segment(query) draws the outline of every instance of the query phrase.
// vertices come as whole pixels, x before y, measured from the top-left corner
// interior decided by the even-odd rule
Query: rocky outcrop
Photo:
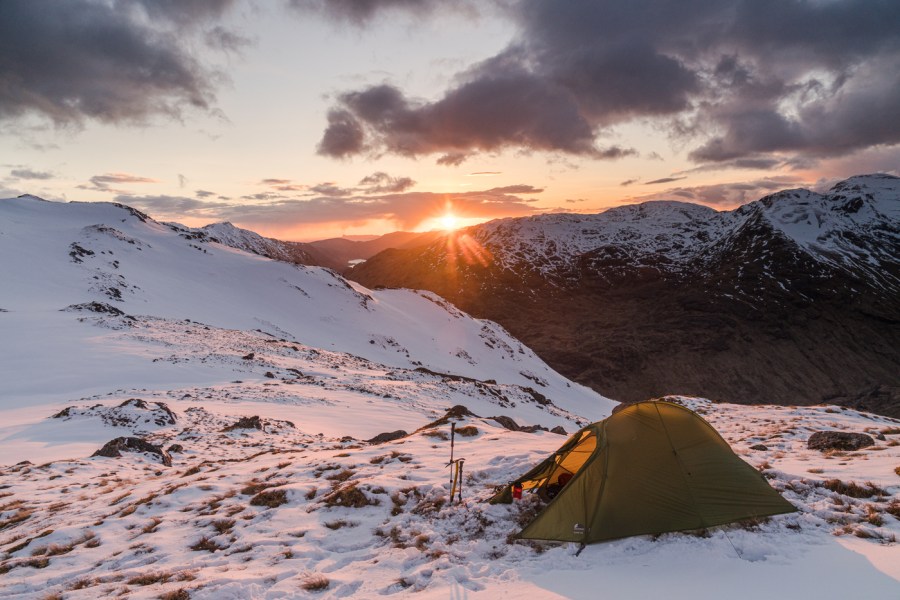
[[[159,446],[152,444],[141,438],[133,437],[119,437],[108,442],[100,449],[95,452],[92,457],[100,456],[103,457],[118,458],[122,456],[122,452],[138,452],[150,454],[157,458],[166,466],[172,466],[172,462],[170,454]]]

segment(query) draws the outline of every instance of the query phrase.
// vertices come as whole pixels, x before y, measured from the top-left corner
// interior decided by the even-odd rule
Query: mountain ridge
[[[895,345],[900,333],[900,178],[881,174],[848,178],[823,195],[806,190],[783,190],[729,212],[669,200],[618,207],[596,215],[556,214],[498,220],[461,231],[453,242],[439,241],[422,250],[386,251],[349,271],[348,276],[368,286],[423,288],[436,292],[472,314],[499,321],[558,370],[608,396],[624,401],[676,392],[750,404],[771,401],[790,404],[835,401],[896,415],[900,409],[900,355]],[[471,260],[452,248],[477,247],[481,260]]]

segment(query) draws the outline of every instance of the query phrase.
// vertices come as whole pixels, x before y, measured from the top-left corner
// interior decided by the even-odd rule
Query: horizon
[[[436,3],[361,2],[300,0],[261,4],[246,0],[208,0],[168,4],[139,0],[75,0],[63,3],[10,1],[0,5],[0,78],[17,83],[0,94],[1,151],[7,158],[0,166],[0,198],[28,193],[50,200],[119,202],[150,213],[155,219],[197,226],[226,221],[268,237],[296,241],[462,227],[499,218],[562,212],[592,214],[617,206],[652,200],[686,201],[726,211],[781,189],[802,187],[822,191],[833,183],[861,173],[900,174],[900,32],[890,26],[900,20],[900,7],[888,2],[786,2],[756,7],[739,0],[673,10],[663,3],[622,6],[604,2]]]

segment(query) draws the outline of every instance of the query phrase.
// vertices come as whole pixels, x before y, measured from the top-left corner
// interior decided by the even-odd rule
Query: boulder
[[[865,447],[872,446],[876,443],[873,438],[867,434],[835,431],[820,431],[812,434],[808,441],[808,449],[824,451],[829,450],[857,450]]]
[[[171,458],[170,454],[159,446],[152,444],[141,438],[133,437],[119,437],[108,442],[100,449],[95,452],[92,456],[99,456],[115,458],[121,457],[123,452],[144,452],[158,456],[165,466],[172,466]]]

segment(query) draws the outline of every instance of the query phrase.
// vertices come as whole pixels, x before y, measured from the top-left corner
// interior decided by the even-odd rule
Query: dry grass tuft
[[[338,489],[323,498],[323,503],[329,507],[339,506],[343,507],[360,508],[366,506],[379,504],[378,500],[371,500],[354,483]]]
[[[460,427],[455,430],[457,434],[463,437],[472,437],[478,434],[479,430],[474,425],[469,425],[467,426]]]
[[[206,536],[202,536],[197,542],[189,547],[191,550],[198,551],[207,551],[213,553],[219,550],[223,550],[225,548],[217,544],[217,543]]]
[[[224,534],[229,533],[232,529],[235,523],[235,519],[219,519],[213,521],[210,523],[217,533],[218,534]]]
[[[301,588],[306,591],[317,592],[326,590],[329,587],[330,583],[329,579],[323,575],[319,574],[305,576],[301,584]]]
[[[336,473],[330,475],[324,478],[330,481],[343,482],[347,480],[356,473],[351,469],[344,469]]]
[[[180,589],[164,593],[158,596],[159,600],[190,600],[190,595],[186,588],[180,588]]]
[[[257,494],[250,500],[250,504],[256,506],[261,506],[269,508],[274,508],[282,505],[288,503],[286,491],[282,489],[263,491]]]

